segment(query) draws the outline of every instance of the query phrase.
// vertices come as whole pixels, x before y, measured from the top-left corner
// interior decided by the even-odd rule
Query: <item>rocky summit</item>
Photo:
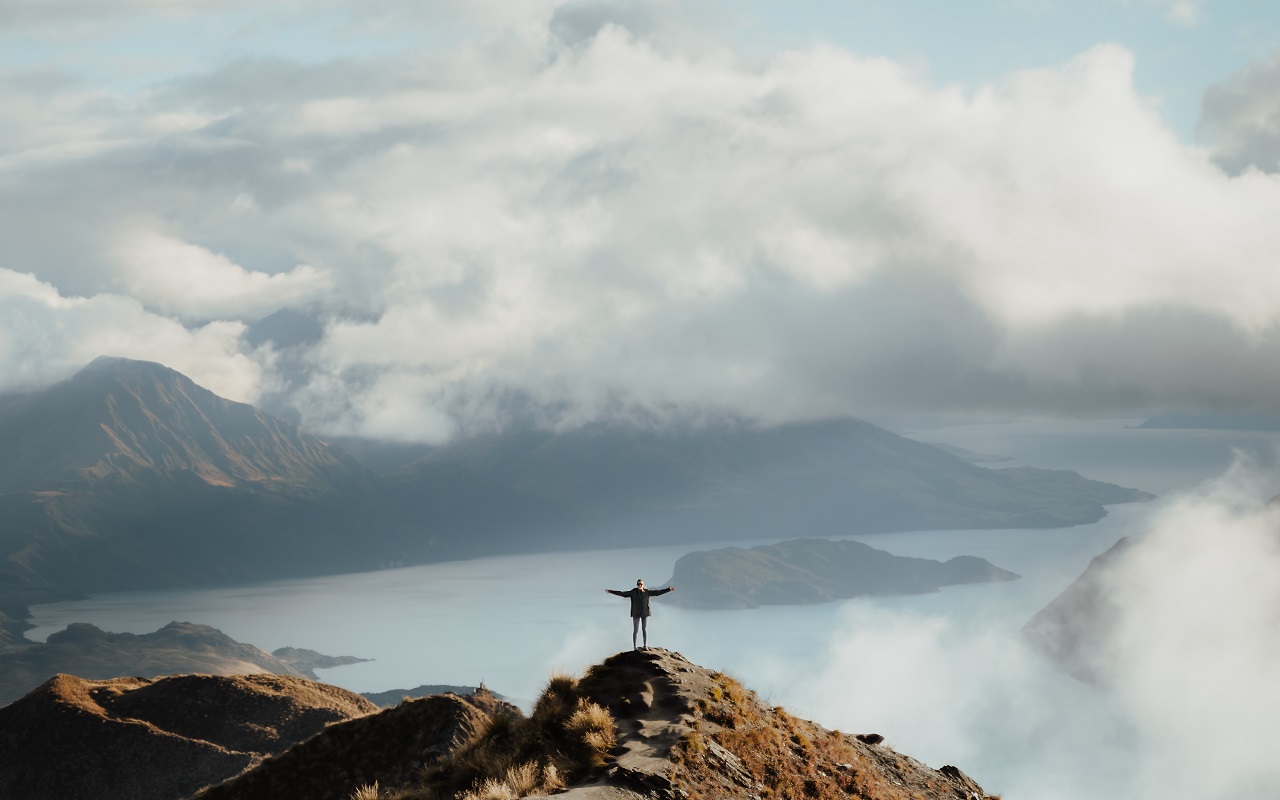
[[[884,800],[939,798],[982,800],[988,797],[979,785],[953,765],[935,769],[891,749],[878,734],[855,735],[826,729],[766,703],[729,676],[693,664],[676,652],[651,649],[620,653],[591,668],[581,679],[554,675],[528,715],[482,691],[470,697],[447,695],[409,701],[381,713],[330,726],[304,743],[198,795],[201,800],[246,800],[288,797],[339,800],[379,798],[394,800],[509,800],[519,797],[555,794],[574,800],[640,800],[644,798],[878,798]]]

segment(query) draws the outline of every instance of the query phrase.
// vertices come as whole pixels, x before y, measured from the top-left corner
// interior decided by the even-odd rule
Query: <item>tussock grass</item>
[[[610,752],[616,745],[615,722],[609,711],[596,703],[580,699],[574,712],[564,723],[563,727],[573,743],[581,759],[593,767],[601,767],[610,759]]]
[[[378,782],[371,784],[362,785],[352,793],[350,800],[378,800],[380,794]]]
[[[528,718],[517,713],[495,714],[478,737],[453,753],[426,767],[419,776],[419,785],[400,792],[395,800],[514,800],[521,797],[550,794],[564,787],[569,780],[584,777],[607,764],[612,758],[610,752],[616,745],[616,723],[608,710],[580,696],[577,680],[565,674],[552,675]]]

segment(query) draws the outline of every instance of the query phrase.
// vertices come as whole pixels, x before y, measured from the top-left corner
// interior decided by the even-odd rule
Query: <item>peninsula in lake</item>
[[[764,605],[812,604],[862,596],[933,593],[943,586],[1015,580],[1021,577],[974,556],[958,556],[945,562],[920,558],[897,556],[854,540],[800,539],[749,548],[731,547],[690,553],[677,560],[670,583],[680,588],[667,601],[692,608],[713,609],[753,608]]]

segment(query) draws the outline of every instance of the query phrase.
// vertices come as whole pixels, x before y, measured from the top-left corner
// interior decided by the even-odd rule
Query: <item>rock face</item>
[[[934,769],[886,747],[878,734],[856,736],[826,729],[765,703],[730,677],[695,665],[676,653],[652,649],[620,653],[591,668],[581,680],[554,676],[529,717],[490,698],[441,696],[409,701],[380,714],[332,726],[304,744],[198,796],[203,800],[251,800],[299,796],[315,800],[347,800],[363,787],[377,786],[381,795],[406,800],[529,796],[555,793],[571,800],[618,800],[753,797],[918,799],[987,797],[980,786],[953,765]]]
[[[1118,613],[1106,590],[1108,577],[1124,560],[1133,547],[1133,540],[1127,537],[1121,539],[1107,551],[1094,558],[1084,572],[1056,598],[1029,621],[1022,630],[1022,635],[1080,679],[1095,682],[1103,679],[1109,665],[1104,643],[1111,640]]]
[[[209,626],[183,622],[172,622],[153,634],[107,633],[92,625],[76,622],[64,630],[50,635],[45,644],[31,644],[0,654],[0,705],[15,701],[57,673],[73,674],[92,679],[102,679],[133,675],[155,676],[195,672],[222,675],[253,673],[271,673],[317,679],[311,668],[326,666],[317,662],[328,658],[312,651],[301,651],[285,648],[273,655],[251,645],[240,643]],[[353,663],[363,659],[341,657],[324,662]],[[290,654],[302,654],[300,659],[291,658]]]
[[[801,539],[747,549],[735,547],[690,553],[677,560],[670,583],[680,588],[663,600],[691,608],[718,609],[753,608],[762,605],[811,604],[858,596],[931,593],[947,585],[1014,580],[1020,577],[977,557],[961,555],[945,562],[897,556],[853,540]]]
[[[153,681],[133,677],[94,681],[59,674],[25,697],[0,710],[0,797],[45,800],[92,797],[101,800],[177,800],[208,784],[228,778],[315,735],[331,723],[354,719],[375,712],[377,707],[352,692],[299,678],[271,675],[227,677],[184,675]]]

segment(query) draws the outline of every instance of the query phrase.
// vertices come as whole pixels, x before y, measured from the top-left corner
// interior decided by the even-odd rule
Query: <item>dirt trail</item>
[[[623,653],[614,667],[607,672],[586,676],[579,685],[585,694],[608,708],[616,719],[618,744],[614,751],[616,760],[597,783],[572,789],[561,796],[577,800],[611,799],[637,797],[677,798],[682,795],[672,784],[674,765],[670,759],[671,751],[692,728],[694,699],[702,681],[693,666],[678,653],[658,648]]]

